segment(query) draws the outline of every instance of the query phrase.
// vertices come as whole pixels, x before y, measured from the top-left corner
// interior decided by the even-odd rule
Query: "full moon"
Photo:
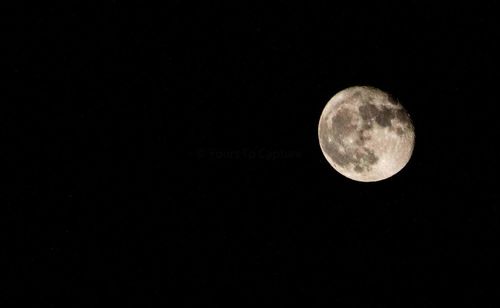
[[[331,98],[322,111],[318,127],[318,136],[321,149],[326,159],[334,169],[346,177],[361,182],[373,182],[386,179],[394,175],[404,168],[410,159],[413,152],[415,140],[414,126],[408,113],[400,103],[388,94],[377,88],[365,86],[354,86],[341,91]]]

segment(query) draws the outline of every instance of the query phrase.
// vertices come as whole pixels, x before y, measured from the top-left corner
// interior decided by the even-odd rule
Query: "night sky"
[[[94,307],[129,304],[138,307],[262,307],[436,307],[458,302],[473,307],[498,307],[498,244],[500,232],[499,194],[495,180],[498,173],[498,59],[499,23],[492,6],[429,6],[410,0],[399,6],[322,3],[279,1],[264,4],[236,1],[223,5],[168,1],[162,6],[130,5],[120,0],[56,6],[45,3],[19,6],[6,11],[2,64],[4,74],[0,109],[2,178],[7,181],[0,194],[2,251],[8,286],[0,292],[0,307]],[[392,94],[405,106],[415,124],[416,142],[412,159],[401,172],[386,180],[373,183],[352,182],[332,169],[320,151],[317,133],[319,117],[327,101],[340,90],[353,85],[374,86]]]

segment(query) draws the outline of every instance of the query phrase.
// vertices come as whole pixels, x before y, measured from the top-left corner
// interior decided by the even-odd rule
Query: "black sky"
[[[102,1],[97,4],[27,5],[8,11],[1,117],[3,175],[8,182],[2,195],[2,230],[10,282],[9,288],[1,292],[0,303],[6,307],[31,301],[34,307],[94,307],[118,301],[146,308],[169,304],[175,307],[263,306],[354,307],[433,307],[455,301],[483,307],[495,307],[497,253],[500,216],[496,186],[498,127],[496,116],[498,100],[498,23],[492,6],[426,6],[415,0],[399,6],[350,4],[294,4],[284,1],[262,4],[188,4],[173,0],[161,7],[129,5],[119,1]],[[351,181],[335,172],[324,159],[317,138],[317,124],[324,105],[337,92],[352,85],[371,85],[391,93],[408,109],[416,128],[416,147],[411,161],[400,173],[387,180],[370,184]]]

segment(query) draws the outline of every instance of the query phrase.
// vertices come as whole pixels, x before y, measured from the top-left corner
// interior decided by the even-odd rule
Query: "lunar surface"
[[[318,127],[318,135],[321,149],[328,162],[341,174],[353,180],[364,182],[373,182],[389,178],[403,169],[410,159],[414,148],[415,138],[414,127],[409,115],[402,105],[388,94],[376,88],[364,86],[354,86],[338,92],[326,105],[321,115]]]

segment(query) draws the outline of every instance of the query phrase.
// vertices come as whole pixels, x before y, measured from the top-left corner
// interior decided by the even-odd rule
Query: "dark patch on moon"
[[[344,166],[348,163],[347,159],[339,150],[337,141],[338,137],[338,133],[335,128],[329,129],[326,120],[321,122],[319,135],[321,142],[322,146],[327,154],[339,165]],[[328,136],[332,138],[331,143],[328,139]],[[335,121],[332,120],[332,126],[334,125]]]
[[[342,109],[338,111],[336,115],[332,117],[331,121],[332,121],[331,125],[335,138],[342,137],[343,132],[344,133],[349,132],[356,128],[356,126],[352,124],[353,115],[352,112],[346,109]]]
[[[372,119],[376,117],[378,113],[378,110],[376,106],[372,104],[367,103],[367,104],[360,105],[358,109],[363,120],[366,121]]]
[[[378,158],[371,150],[365,149],[367,153],[364,158],[365,158],[367,162],[371,165],[375,164],[378,160]]]
[[[362,146],[369,137],[362,134],[373,125],[368,121],[364,122],[368,124],[363,126],[362,130],[352,123],[353,117],[352,111],[345,109],[341,109],[332,117],[331,124],[331,131],[329,131],[325,120],[320,127],[320,138],[325,151],[331,158],[334,162],[340,166],[345,167],[352,164],[358,172],[362,172],[370,170],[371,166],[378,161],[378,157],[369,149]],[[346,143],[345,141],[348,136],[354,134],[357,136],[356,145]],[[332,138],[331,142],[327,141],[329,136]],[[343,151],[340,150],[342,147]]]
[[[391,126],[391,120],[395,118],[395,113],[394,109],[385,107],[382,107],[378,112],[375,118],[375,120],[379,125],[383,127],[387,127]]]
[[[407,124],[407,125],[411,124],[411,121],[409,116],[406,111],[402,108],[401,109],[397,109],[395,113],[395,118],[399,120],[402,124]]]
[[[400,109],[396,114],[396,118],[398,122],[401,126],[396,128],[395,131],[399,136],[402,136],[408,133],[414,132],[413,131],[413,125],[410,117],[407,112],[403,109]]]
[[[362,148],[363,152],[359,156],[359,160],[355,164],[354,171],[360,173],[362,172],[371,170],[371,166],[375,164],[378,160],[378,157],[370,150],[366,148]]]
[[[359,99],[363,96],[362,95],[361,91],[358,90],[356,91],[353,93],[352,92],[351,99]]]
[[[395,105],[399,105],[399,103],[397,99],[392,95],[391,94],[387,94],[387,100],[390,104]]]
[[[364,130],[368,130],[372,128],[373,126],[373,125],[371,120],[366,120],[368,121],[363,121],[362,128]]]
[[[369,140],[372,138],[368,135],[367,137],[365,134],[366,131],[370,130],[372,126],[370,125],[363,125],[362,129],[358,131],[358,139],[356,140],[356,144],[359,146],[363,146],[367,140]]]
[[[376,123],[383,127],[391,127],[391,120],[396,118],[395,109],[386,107],[378,108],[372,104],[362,104],[358,109],[363,120],[366,122],[374,118]]]
[[[331,141],[333,142],[328,142],[328,135],[324,133],[322,137],[321,135],[322,140],[322,144],[324,148],[326,153],[330,156],[333,161],[340,166],[344,167],[348,165],[353,162],[353,158],[350,153],[346,151],[345,153],[341,152],[340,149],[340,145],[338,141],[336,140]]]
[[[397,110],[396,109],[395,117],[399,123],[404,127],[396,129],[396,133],[401,136],[405,134],[408,131],[413,131],[413,125],[411,119],[409,115],[406,111],[406,110],[402,108]]]
[[[341,166],[346,166],[354,162],[352,152],[348,151],[344,144],[343,140],[348,133],[355,131],[356,127],[352,122],[353,114],[348,109],[340,109],[336,115],[332,117],[331,122],[332,129],[328,132],[328,128],[325,121],[321,127],[320,138],[322,139],[322,143],[326,151],[335,162],[336,163]],[[344,152],[340,151],[340,147],[343,147],[347,150]],[[332,142],[328,142],[328,136],[331,136]]]

